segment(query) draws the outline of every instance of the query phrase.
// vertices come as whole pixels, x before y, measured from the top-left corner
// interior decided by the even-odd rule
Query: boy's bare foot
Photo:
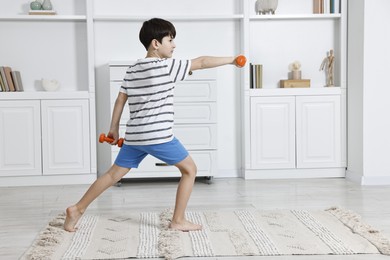
[[[171,222],[169,228],[175,230],[181,231],[184,232],[200,230],[202,229],[202,227],[201,225],[192,223],[186,220],[184,221],[179,223],[173,222]]]
[[[72,206],[71,206],[66,209],[66,218],[64,224],[64,229],[67,231],[71,232],[75,232],[76,230],[76,228],[75,227],[78,221],[81,217],[82,216],[82,212],[80,212],[76,205]]]

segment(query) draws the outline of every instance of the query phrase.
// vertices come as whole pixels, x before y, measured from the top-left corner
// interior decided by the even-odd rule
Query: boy
[[[186,231],[200,230],[202,226],[185,220],[185,210],[193,188],[197,170],[194,161],[180,142],[174,136],[172,131],[173,123],[173,93],[175,82],[184,80],[190,71],[232,64],[239,66],[236,62],[234,57],[201,57],[191,60],[181,60],[171,59],[175,46],[174,39],[176,35],[175,27],[168,21],[156,18],[144,22],[139,34],[140,41],[147,50],[146,58],[138,60],[135,64],[128,68],[115,103],[108,136],[115,140],[110,144],[115,145],[119,139],[119,123],[124,105],[128,103],[130,110],[130,118],[127,124],[124,144],[111,168],[94,182],[78,203],[67,208],[64,229],[71,232],[75,231],[76,224],[91,202],[109,187],[116,183],[133,168],[137,168],[145,156],[149,154],[171,165],[175,165],[180,171],[182,175],[178,186],[173,217],[170,224],[171,229]]]

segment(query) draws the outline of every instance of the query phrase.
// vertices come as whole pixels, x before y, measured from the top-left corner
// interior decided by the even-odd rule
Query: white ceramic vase
[[[275,14],[278,4],[278,0],[257,0],[255,5],[256,13],[259,14]]]

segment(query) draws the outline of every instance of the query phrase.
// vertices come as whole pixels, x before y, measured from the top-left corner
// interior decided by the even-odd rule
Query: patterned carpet
[[[186,256],[209,257],[207,256],[284,255],[322,255],[383,254],[390,255],[390,242],[377,231],[362,221],[359,216],[350,211],[337,208],[332,208],[322,211],[282,210],[252,211],[254,210],[188,212],[187,217],[191,222],[202,224],[204,229],[194,232],[179,232],[168,229],[169,222],[172,215],[172,211],[156,212],[128,213],[118,216],[110,216],[86,215],[79,221],[77,233],[70,233],[63,230],[64,215],[60,215],[49,223],[47,227],[42,231],[22,259],[110,259],[136,258],[151,258],[164,257],[169,260]]]

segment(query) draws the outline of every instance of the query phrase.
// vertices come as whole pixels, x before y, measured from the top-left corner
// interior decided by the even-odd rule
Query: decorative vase
[[[36,0],[36,1],[31,2],[30,5],[30,9],[33,10],[41,10],[42,6],[41,3]]]
[[[259,14],[275,14],[278,4],[278,0],[257,0],[255,5],[256,13]]]
[[[45,10],[51,10],[53,9],[52,4],[50,0],[44,0],[43,4],[42,5],[42,9]]]

